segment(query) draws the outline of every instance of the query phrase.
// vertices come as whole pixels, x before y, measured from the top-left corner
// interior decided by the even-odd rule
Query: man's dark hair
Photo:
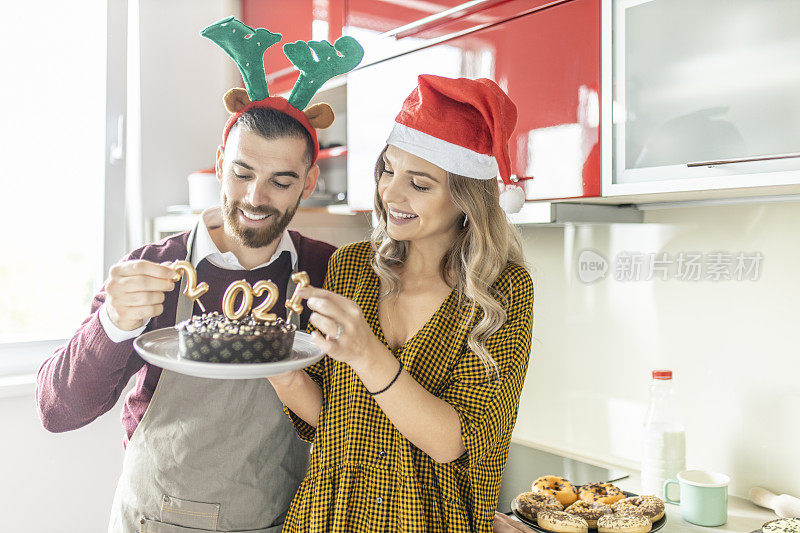
[[[267,139],[274,139],[286,137],[297,137],[305,140],[306,146],[304,157],[309,167],[311,165],[314,149],[312,138],[308,132],[299,121],[287,114],[275,109],[259,107],[255,107],[245,112],[237,121],[234,127],[243,127]]]

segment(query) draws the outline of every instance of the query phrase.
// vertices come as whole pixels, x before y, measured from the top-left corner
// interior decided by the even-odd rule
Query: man
[[[126,453],[113,504],[109,532],[198,530],[279,532],[287,509],[307,468],[308,445],[299,439],[267,379],[221,380],[197,378],[166,371],[143,361],[133,349],[133,339],[143,332],[171,326],[193,314],[192,303],[178,290],[167,262],[186,259],[196,267],[198,280],[207,282],[211,289],[200,298],[208,312],[221,310],[223,292],[230,283],[243,278],[251,284],[269,278],[280,288],[279,303],[285,300],[292,271],[307,271],[312,285],[321,287],[333,247],[286,229],[301,200],[311,194],[318,178],[316,135],[312,126],[301,118],[267,106],[254,107],[231,119],[216,158],[216,174],[222,185],[221,207],[207,209],[194,229],[139,248],[111,269],[105,285],[92,302],[91,313],[68,343],[57,351],[38,371],[36,396],[43,427],[55,433],[81,428],[113,407],[132,375],[137,374],[135,387],[126,397],[122,415]],[[309,317],[306,310],[299,320],[303,329]],[[284,315],[283,305],[272,311]]]

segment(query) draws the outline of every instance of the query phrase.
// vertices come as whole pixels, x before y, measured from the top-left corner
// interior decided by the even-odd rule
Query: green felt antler
[[[263,100],[269,96],[263,60],[263,54],[268,48],[281,40],[282,34],[273,33],[263,28],[253,29],[231,16],[224,19],[203,29],[200,34],[209,39],[219,46],[236,62],[243,79],[251,101]]]
[[[364,51],[360,44],[353,38],[349,36],[343,36],[336,40],[333,45],[326,41],[298,41],[283,45],[283,51],[287,58],[302,72],[293,88],[288,100],[293,107],[301,110],[305,108],[319,88],[328,80],[337,75],[345,73],[355,68],[363,58]],[[315,60],[312,51],[317,56]]]

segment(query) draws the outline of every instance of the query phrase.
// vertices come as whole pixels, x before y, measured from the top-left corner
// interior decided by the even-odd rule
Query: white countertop
[[[771,510],[759,507],[748,500],[733,496],[729,496],[728,505],[728,520],[725,525],[714,527],[705,527],[692,524],[683,520],[679,506],[667,503],[666,508],[667,522],[661,532],[668,533],[730,532],[741,533],[748,533],[758,530],[767,521],[777,519],[777,515]],[[639,473],[614,483],[618,487],[629,492],[640,493]]]

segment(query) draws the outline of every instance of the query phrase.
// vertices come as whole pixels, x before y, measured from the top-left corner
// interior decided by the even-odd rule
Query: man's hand
[[[508,516],[496,511],[493,523],[493,533],[533,533],[533,530],[524,524],[513,519]]]
[[[160,315],[163,311],[163,303],[165,299],[165,293],[174,289],[176,272],[166,264],[159,264],[144,260],[133,260],[119,263],[111,267],[106,285],[107,298],[105,303],[110,320],[120,329],[126,331],[132,331],[142,326],[150,318]]]

